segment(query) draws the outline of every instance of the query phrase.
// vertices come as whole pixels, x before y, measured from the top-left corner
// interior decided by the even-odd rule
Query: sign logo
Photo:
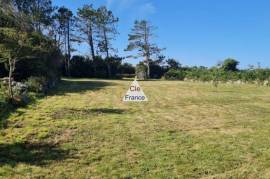
[[[135,79],[130,86],[129,89],[126,94],[123,98],[123,101],[126,102],[141,102],[148,101],[148,99],[145,95],[137,80]]]

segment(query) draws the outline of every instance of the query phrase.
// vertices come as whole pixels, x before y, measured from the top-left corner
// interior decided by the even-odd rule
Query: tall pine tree
[[[157,45],[151,42],[154,36],[154,33],[155,27],[151,25],[148,21],[145,20],[139,21],[136,20],[132,29],[131,34],[129,34],[129,39],[128,37],[129,43],[126,50],[126,51],[130,51],[137,50],[139,54],[131,56],[135,58],[142,57],[144,57],[144,63],[146,64],[147,68],[147,76],[149,79],[150,75],[150,61],[152,56],[155,55],[159,55],[159,53],[163,50],[159,48],[158,49]]]

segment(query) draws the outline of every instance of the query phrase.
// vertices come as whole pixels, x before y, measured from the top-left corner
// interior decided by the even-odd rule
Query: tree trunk
[[[108,43],[107,36],[105,28],[103,31],[104,39],[105,44],[103,45],[105,45],[106,57],[107,58],[109,58],[109,52]]]
[[[68,20],[67,33],[67,48],[68,52],[67,63],[67,75],[70,76],[70,62],[71,54],[70,39],[70,24]]]
[[[9,96],[9,97],[12,101],[14,97],[12,86],[12,77],[13,71],[14,67],[13,69],[13,64],[11,59],[9,59],[9,73],[8,84],[9,88],[8,86]]]
[[[67,54],[67,31],[65,28],[64,33],[64,61],[65,71],[65,75],[69,74],[68,73],[67,57],[68,52]]]
[[[88,39],[91,51],[92,60],[94,60],[95,56],[94,44],[93,39],[93,32],[92,27],[90,24],[89,26]]]
[[[40,17],[41,13],[40,10],[41,12],[40,5],[40,1],[37,1],[37,12],[35,13],[39,13],[35,15],[39,17],[36,17],[37,28],[37,32],[41,33],[41,22],[39,21],[41,21]]]
[[[108,43],[107,36],[105,28],[103,31],[105,47],[106,55],[107,63],[108,77],[111,78],[111,67],[109,59],[109,52]]]
[[[148,40],[149,42],[149,33],[147,29],[147,25],[145,23],[144,30],[144,37],[145,49],[144,47],[145,53],[145,59],[146,63],[145,61],[147,68],[147,77],[149,80],[150,76],[150,66],[149,62],[150,58],[150,46]]]
[[[146,57],[146,61],[147,71],[147,77],[149,80],[150,76],[150,68],[149,59],[150,58]]]

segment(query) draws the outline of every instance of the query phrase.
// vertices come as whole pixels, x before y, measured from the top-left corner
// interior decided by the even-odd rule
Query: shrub
[[[147,74],[146,76],[147,72],[147,68],[145,64],[141,62],[142,63],[139,63],[136,67],[136,77],[137,75],[138,79],[143,80],[147,78]]]
[[[29,91],[39,93],[48,91],[47,90],[47,81],[45,77],[29,77],[27,81],[26,82],[27,87],[28,85],[28,89]]]
[[[222,65],[222,69],[225,71],[238,71],[237,67],[239,64],[240,63],[236,60],[231,58],[226,58],[228,59],[225,59]]]
[[[135,69],[133,65],[128,63],[125,63],[121,65],[119,69],[120,74],[121,74],[128,75],[126,74],[133,75],[133,77],[135,73]]]
[[[182,70],[170,69],[169,71],[165,73],[164,78],[168,80],[184,80],[185,76],[185,72]]]

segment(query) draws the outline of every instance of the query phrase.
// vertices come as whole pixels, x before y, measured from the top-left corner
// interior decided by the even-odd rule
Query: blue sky
[[[270,67],[270,0],[179,0],[84,0],[53,0],[53,3],[58,6],[66,6],[76,13],[76,9],[83,6],[83,4],[92,3],[96,7],[102,5],[106,5],[120,20],[118,26],[119,34],[113,44],[118,50],[118,54],[122,56],[128,55],[122,50],[126,48],[128,43],[127,38],[135,19],[144,19],[148,20],[157,27],[156,33],[157,35],[155,42],[161,47],[166,49],[163,53],[165,56],[174,58],[184,65],[213,66],[224,59],[228,57],[234,58],[240,61],[240,67],[244,68],[251,64],[256,66],[259,61],[262,67]],[[84,54],[89,54],[87,45],[81,45],[76,47],[79,53]],[[130,63],[136,64],[138,60],[129,59]]]

